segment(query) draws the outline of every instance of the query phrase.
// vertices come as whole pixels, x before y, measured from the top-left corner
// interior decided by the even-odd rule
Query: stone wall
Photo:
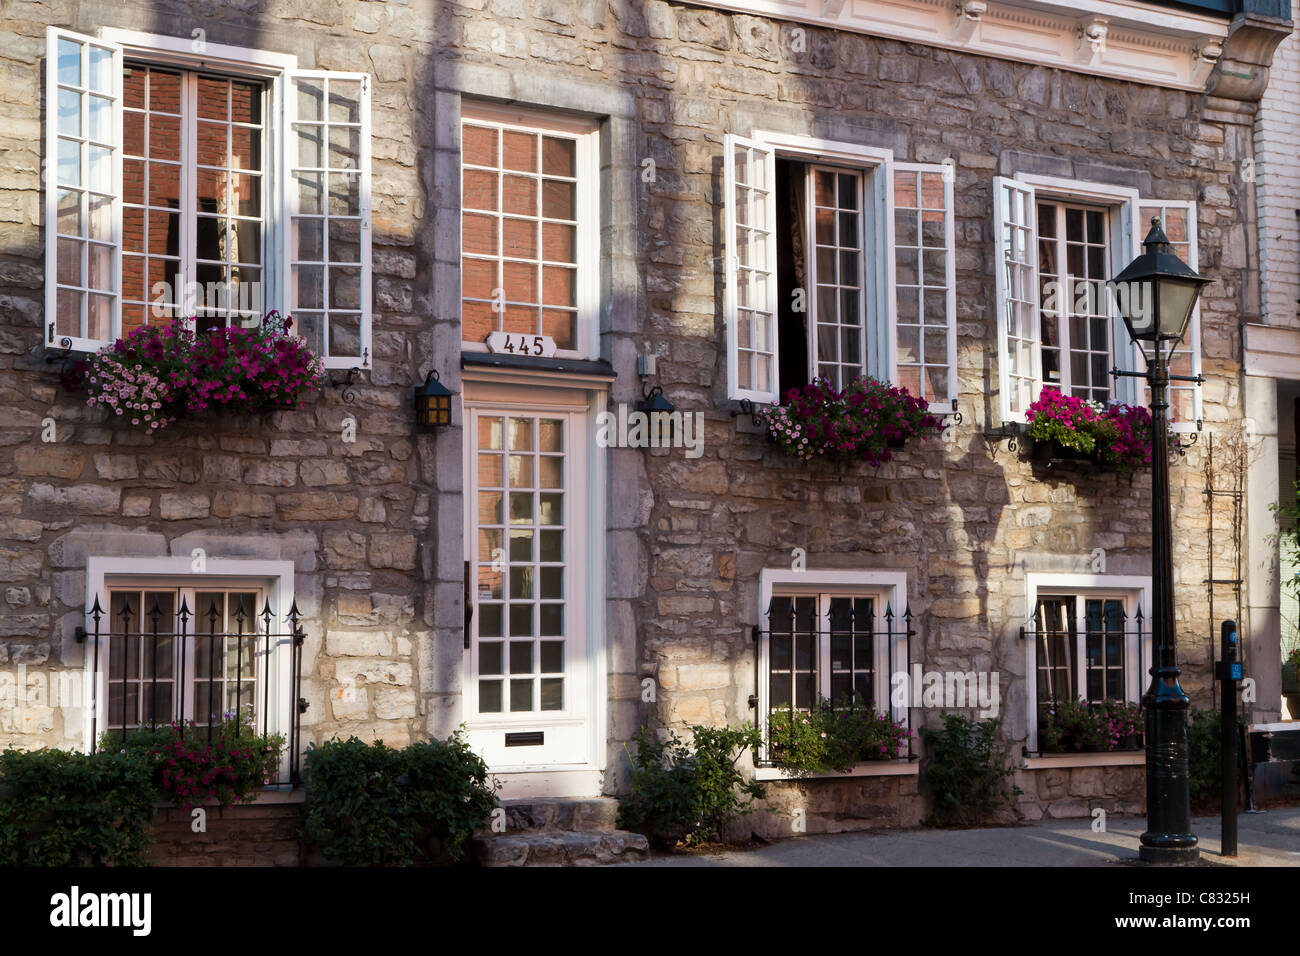
[[[606,792],[624,788],[622,745],[642,721],[744,723],[754,683],[750,627],[759,620],[760,569],[789,566],[792,548],[805,548],[809,567],[905,570],[917,631],[912,657],[927,668],[1001,671],[1007,740],[1016,750],[1026,737],[1023,645],[1026,571],[1086,571],[1093,549],[1105,549],[1109,573],[1149,573],[1149,478],[1044,474],[983,433],[997,426],[992,177],[1026,171],[1135,187],[1143,197],[1198,200],[1202,272],[1215,277],[1202,305],[1206,424],[1219,429],[1239,419],[1237,319],[1250,275],[1244,255],[1240,163],[1251,155],[1250,127],[1205,112],[1199,96],[805,26],[797,49],[789,24],[659,0],[467,0],[463,3],[289,2],[237,7],[211,3],[199,21],[188,4],[10,3],[0,97],[7,187],[0,196],[0,388],[8,412],[0,432],[0,582],[6,589],[0,648],[52,670],[82,666],[71,628],[81,621],[85,553],[253,555],[292,558],[309,637],[305,665],[308,734],[358,733],[398,743],[460,721],[462,502],[460,426],[417,437],[408,406],[411,385],[433,366],[458,389],[458,163],[460,98],[479,97],[602,115],[602,352],[618,370],[612,402],[636,400],[635,354],[658,355],[658,382],[678,409],[706,415],[705,456],[687,461],[680,451],[611,451],[606,623],[611,694]],[[348,406],[332,391],[305,409],[246,420],[179,424],[150,440],[123,432],[62,394],[39,346],[44,284],[40,221],[41,63],[46,22],[90,32],[103,23],[169,33],[296,53],[302,65],[373,73],[375,365]],[[761,128],[889,147],[899,161],[954,162],[961,424],[950,441],[914,445],[878,470],[785,460],[728,405],[722,308],[722,136]],[[1187,690],[1207,704],[1210,625],[1203,584],[1208,559],[1200,448],[1173,467],[1178,621]],[[55,714],[5,732],[20,745],[81,742]],[[881,806],[895,781],[835,783]],[[641,678],[657,679],[657,701],[640,703]],[[340,441],[345,415],[357,419],[357,442]],[[57,421],[57,443],[39,442],[44,419]],[[653,180],[637,175],[653,158]]]
[[[283,866],[320,865],[319,854],[309,853],[301,843],[302,803],[260,803],[223,809],[218,807],[208,808],[204,832],[194,832],[192,814],[178,809],[161,809],[156,813],[153,826],[154,842],[149,855],[153,865],[185,867],[206,866]]]
[[[352,733],[400,744],[427,733],[417,669],[435,656],[432,554],[427,543],[437,526],[433,493],[438,440],[416,432],[410,390],[429,367],[455,361],[452,355],[432,356],[433,325],[427,315],[432,239],[422,226],[429,183],[419,164],[432,121],[419,96],[433,28],[426,11],[381,2],[250,4],[57,2],[18,2],[6,8],[0,98],[4,182],[0,213],[0,461],[0,668],[56,676],[83,668],[86,646],[74,640],[74,628],[84,623],[86,556],[187,556],[200,547],[208,558],[270,558],[293,561],[295,598],[305,617],[303,742]],[[41,186],[45,33],[47,23],[88,34],[109,26],[204,40],[297,55],[300,67],[364,71],[373,75],[373,370],[360,376],[352,405],[333,386],[298,409],[180,422],[149,438],[134,433],[63,392],[41,346],[44,308],[44,248]],[[0,712],[0,742],[16,747],[84,744],[80,708],[54,708],[32,699],[31,706]],[[343,429],[349,418],[354,424],[355,441]]]

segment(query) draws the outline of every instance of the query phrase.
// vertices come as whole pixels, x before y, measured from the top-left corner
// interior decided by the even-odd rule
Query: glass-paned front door
[[[585,552],[581,516],[585,496],[581,448],[583,416],[574,413],[538,414],[486,408],[471,409],[468,431],[471,476],[469,560],[473,609],[465,702],[471,737],[494,767],[583,762],[586,753],[585,648],[580,622],[583,618],[582,556]]]

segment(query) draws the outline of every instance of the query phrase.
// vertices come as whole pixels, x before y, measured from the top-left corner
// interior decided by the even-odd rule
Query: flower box
[[[1050,466],[1063,463],[1094,465],[1099,464],[1096,452],[1087,452],[1065,445],[1054,439],[1030,439],[1030,456],[1032,461]]]
[[[161,326],[142,326],[94,355],[89,361],[76,363],[62,382],[69,391],[88,393],[87,405],[102,408],[149,435],[184,417],[218,410],[224,413],[299,408],[308,394],[324,384],[324,366],[299,338],[289,333],[294,321],[271,312],[257,328],[230,327],[195,333],[191,323],[180,320]]]
[[[1139,705],[1111,699],[1095,701],[1064,699],[1048,702],[1039,726],[1039,752],[1044,753],[1101,753],[1138,750],[1142,747],[1141,714]]]
[[[1040,396],[1027,410],[1028,436],[1031,440],[1031,460],[1051,464],[1066,462],[1085,462],[1110,470],[1126,472],[1149,466],[1151,461],[1153,432],[1150,414],[1145,407],[1116,404],[1103,405],[1064,395],[1054,388],[1044,387]]]
[[[925,400],[913,396],[904,388],[891,386],[867,377],[859,377],[837,390],[828,380],[819,378],[801,389],[792,389],[786,394],[786,405],[773,407],[768,414],[768,437],[785,452],[804,461],[820,457],[849,461],[864,461],[875,467],[891,459],[893,451],[900,450],[909,438],[937,436],[945,427],[940,418],[930,414]]]

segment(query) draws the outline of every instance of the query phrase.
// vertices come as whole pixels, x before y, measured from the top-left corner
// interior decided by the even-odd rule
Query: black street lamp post
[[[1189,795],[1189,762],[1186,718],[1189,700],[1179,684],[1180,668],[1176,664],[1168,435],[1168,387],[1171,379],[1200,381],[1198,376],[1176,376],[1169,374],[1169,356],[1184,334],[1203,285],[1211,281],[1189,268],[1173,252],[1158,218],[1153,219],[1142,253],[1113,280],[1124,322],[1148,362],[1145,373],[1115,371],[1111,374],[1144,377],[1150,386],[1152,429],[1152,632],[1157,645],[1157,658],[1150,672],[1152,680],[1142,700],[1146,716],[1146,782],[1148,829],[1141,835],[1140,860],[1152,863],[1193,863],[1198,857],[1197,838],[1191,831]]]

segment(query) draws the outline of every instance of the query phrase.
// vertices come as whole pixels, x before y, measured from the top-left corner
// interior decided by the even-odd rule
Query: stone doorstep
[[[505,810],[506,827],[504,833],[495,833],[489,827],[478,832],[485,837],[499,837],[505,835],[517,835],[524,832],[614,832],[616,824],[618,800],[607,797],[592,798],[508,798],[499,800],[500,808]]]
[[[559,866],[594,866],[646,860],[649,856],[649,845],[645,836],[620,830],[577,831],[553,830],[498,834],[477,834],[473,840],[474,854],[480,865],[487,867]]]

